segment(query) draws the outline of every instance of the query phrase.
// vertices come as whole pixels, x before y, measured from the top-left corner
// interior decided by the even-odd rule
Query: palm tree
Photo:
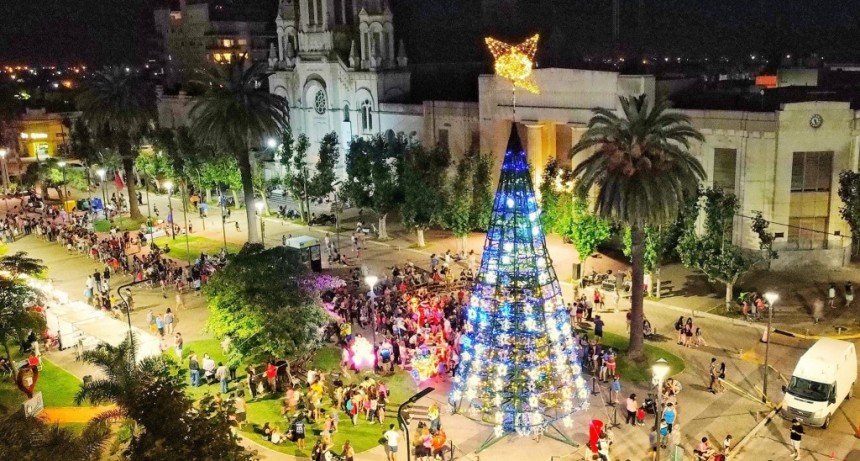
[[[71,431],[61,428],[56,424],[45,423],[38,418],[26,417],[22,411],[18,411],[0,420],[0,433],[5,434],[0,440],[0,452],[4,453],[4,459],[28,460],[49,459],[70,459],[86,461],[95,461],[101,459],[102,452],[111,435],[110,427],[103,422],[94,422],[88,424],[80,435],[76,435]]]
[[[240,172],[247,218],[248,243],[261,243],[257,230],[254,206],[254,180],[252,168],[250,147],[260,142],[267,136],[278,136],[289,127],[289,108],[287,100],[280,96],[272,94],[261,88],[261,81],[266,78],[264,63],[247,65],[241,58],[228,65],[215,67],[205,72],[203,82],[208,90],[191,109],[192,130],[201,141],[233,155],[237,160]]]
[[[595,213],[601,217],[630,227],[632,236],[632,264],[631,327],[628,354],[631,359],[639,361],[643,359],[643,319],[645,227],[669,223],[675,220],[686,197],[696,193],[705,174],[700,162],[689,153],[690,141],[695,140],[702,142],[704,138],[690,123],[689,118],[683,114],[667,112],[668,102],[662,102],[649,109],[645,95],[632,98],[620,97],[621,117],[609,109],[596,109],[582,138],[571,150],[572,157],[589,149],[597,149],[574,169],[573,173],[577,180],[577,193],[586,194],[596,187]]]
[[[136,200],[136,182],[134,178],[134,169],[137,146],[141,137],[155,117],[155,94],[152,86],[135,74],[127,72],[123,69],[113,67],[97,72],[92,75],[77,99],[78,108],[83,112],[83,117],[93,130],[104,135],[100,139],[105,139],[109,146],[117,151],[120,157],[125,176],[131,218],[139,220],[143,218]]]

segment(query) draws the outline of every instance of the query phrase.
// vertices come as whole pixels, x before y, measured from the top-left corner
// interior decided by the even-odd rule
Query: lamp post
[[[307,187],[307,180],[308,172],[306,164],[304,167],[304,173],[303,177],[304,181],[304,186],[303,184],[305,202],[307,226],[309,232],[311,229],[311,218],[310,205]]]
[[[222,224],[223,246],[224,252],[227,253],[226,229],[226,222],[229,212],[229,211],[226,205],[226,197],[222,196],[221,204]]]
[[[264,207],[264,203],[261,199],[257,199],[254,204],[258,217],[260,221],[261,233],[261,243],[264,249],[265,247],[265,224],[262,213]]]
[[[186,244],[187,260],[190,267],[191,264],[191,258],[189,238],[189,232],[187,212],[187,181],[186,181],[182,190],[183,213],[185,230],[185,238]]]
[[[656,386],[657,402],[655,412],[655,424],[659,438],[660,428],[660,410],[662,406],[662,385],[665,378],[668,374],[670,370],[669,363],[664,359],[660,357],[652,366],[652,372],[653,378],[652,383]],[[659,460],[660,443],[656,443],[656,453],[657,455],[655,459]]]
[[[765,334],[766,343],[765,354],[764,367],[762,400],[765,404],[767,401],[768,385],[769,349],[771,330],[773,309],[773,305],[779,298],[778,294],[774,292],[768,292],[764,294],[764,296],[768,303],[768,319],[767,328]]]
[[[107,204],[105,187],[104,182],[106,171],[104,168],[99,168],[96,172],[100,179],[100,184],[102,191],[103,201],[102,206],[103,204],[103,209],[105,213],[105,219],[108,219],[107,212],[106,204]]]
[[[341,251],[340,250],[340,220],[339,220],[341,204],[340,203],[340,188],[343,182],[339,180],[332,184],[334,190],[335,204],[336,231],[337,252]]]
[[[371,302],[372,328],[373,343],[374,351],[377,345],[376,336],[376,315],[375,296],[374,287],[378,281],[378,277],[373,275],[368,275],[365,277],[365,281],[369,288],[369,294]]]
[[[67,162],[65,161],[62,161],[58,162],[58,166],[60,166],[62,174],[62,189],[63,200],[67,200],[66,176],[66,168]]]
[[[173,183],[170,181],[165,181],[163,184],[167,190],[168,194],[168,217],[167,221],[171,229],[172,239],[175,240],[176,235],[175,231],[173,211],[172,204],[172,200],[171,191],[173,187]]]
[[[5,213],[8,214],[8,202],[9,184],[7,168],[6,162],[6,158],[8,154],[8,150],[5,148],[0,148],[0,167],[2,167],[2,175],[4,190],[4,197]]]

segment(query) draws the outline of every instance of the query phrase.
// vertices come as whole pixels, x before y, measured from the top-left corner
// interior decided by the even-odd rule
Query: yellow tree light
[[[484,38],[486,43],[495,60],[494,69],[496,74],[511,81],[514,86],[522,88],[534,94],[539,94],[539,90],[535,81],[531,78],[534,65],[534,58],[537,48],[537,43],[539,39],[538,33],[521,43],[514,45],[502,42],[491,37]]]

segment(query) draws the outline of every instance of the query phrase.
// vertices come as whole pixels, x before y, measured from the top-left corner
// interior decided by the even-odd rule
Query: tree
[[[644,231],[645,242],[644,265],[644,272],[652,275],[656,282],[656,297],[660,299],[661,283],[659,272],[669,245],[669,240],[673,235],[662,226],[658,227],[647,226]],[[632,253],[632,237],[630,227],[624,228],[623,241],[623,251],[624,255],[630,257]],[[652,295],[652,284],[647,284],[648,296]]]
[[[207,328],[219,338],[229,336],[234,346],[231,352],[233,360],[269,360],[273,358],[283,358],[311,348],[319,342],[319,328],[325,324],[327,317],[320,305],[316,294],[302,289],[301,282],[307,275],[307,269],[296,250],[279,246],[264,250],[258,245],[249,245],[211,278],[204,290],[211,314],[207,322]]]
[[[19,410],[0,419],[0,433],[5,434],[0,440],[0,453],[3,453],[5,459],[12,459],[20,461],[37,461],[49,459],[62,459],[86,461],[96,461],[102,458],[102,453],[111,434],[110,426],[103,422],[88,423],[79,435],[69,430],[60,428],[58,424],[47,423],[38,418],[26,417],[23,412]]]
[[[580,260],[583,266],[583,273],[585,273],[585,267],[588,260],[594,253],[599,245],[611,237],[611,227],[608,221],[599,217],[589,211],[587,201],[584,197],[576,196],[571,199],[569,226],[566,226],[565,233],[572,242],[577,251]]]
[[[14,365],[9,348],[8,342],[13,340],[20,344],[24,341],[29,331],[43,331],[45,324],[44,316],[30,309],[41,299],[41,293],[26,283],[25,277],[37,277],[44,273],[45,267],[40,260],[30,258],[25,253],[19,252],[14,254],[0,257],[0,340],[3,344],[7,359]]]
[[[620,97],[620,116],[608,109],[595,109],[586,131],[571,152],[572,157],[596,147],[595,151],[580,163],[574,170],[579,193],[584,196],[595,187],[597,191],[594,207],[595,213],[600,217],[631,228],[632,258],[631,329],[628,356],[635,361],[644,360],[643,347],[644,341],[643,326],[645,227],[667,224],[676,218],[686,196],[695,194],[705,173],[700,163],[688,150],[692,140],[704,141],[703,135],[691,126],[687,115],[667,112],[668,102],[660,102],[650,109],[645,95],[633,98]]]
[[[410,143],[405,134],[399,133],[395,135],[384,135],[378,134],[368,139],[357,137],[351,142],[346,158],[347,182],[344,186],[344,192],[355,206],[371,209],[379,219],[378,235],[380,239],[387,239],[387,214],[398,210],[404,196],[402,179],[405,153]]]
[[[452,232],[460,241],[461,250],[465,252],[466,244],[466,238],[472,229],[472,215],[474,195],[472,189],[474,183],[472,179],[474,175],[474,164],[467,157],[458,161],[454,180],[448,182],[446,194],[446,207],[442,216],[444,227]]]
[[[849,170],[843,170],[839,176],[839,187],[838,194],[843,203],[839,210],[842,217],[848,224],[851,230],[852,236],[852,256],[857,256],[860,252],[860,173]]]
[[[404,199],[401,211],[405,227],[417,231],[417,244],[420,248],[425,246],[424,231],[432,225],[443,221],[442,215],[446,207],[446,179],[451,160],[449,151],[439,146],[429,149],[415,142],[407,149],[403,174],[404,192]]]
[[[308,186],[307,153],[310,143],[306,135],[302,133],[295,137],[289,128],[282,133],[281,154],[281,162],[285,169],[285,175],[283,179],[284,186],[295,201],[299,203],[299,210],[302,219],[309,223],[309,210],[305,210],[306,204],[306,194]]]
[[[325,135],[322,140],[319,151],[315,174],[308,184],[308,193],[311,199],[321,202],[334,192],[334,183],[336,179],[335,169],[340,155],[339,141],[336,132],[332,132]]]
[[[153,87],[142,79],[135,73],[129,73],[118,67],[114,67],[93,73],[85,84],[84,88],[77,98],[77,106],[83,113],[83,117],[93,130],[100,131],[103,135],[101,139],[119,154],[124,172],[130,207],[130,218],[139,220],[143,218],[136,200],[136,181],[134,181],[134,165],[137,154],[137,146],[143,132],[155,117],[155,96]]]
[[[283,97],[268,92],[260,83],[266,78],[265,63],[260,62],[248,65],[244,59],[237,59],[228,65],[215,67],[204,73],[202,82],[208,90],[191,109],[192,131],[204,143],[213,146],[235,156],[241,177],[247,221],[248,241],[252,243],[260,243],[254,205],[255,198],[250,146],[269,136],[282,132],[289,127],[289,105]]]
[[[216,152],[213,158],[201,164],[200,169],[201,183],[207,188],[217,188],[222,190],[231,192],[235,203],[239,203],[236,191],[242,188],[241,176],[238,168],[238,164],[234,156],[221,154]]]
[[[493,196],[491,188],[491,184],[493,165],[492,157],[488,154],[474,153],[468,157],[473,164],[472,186],[471,189],[473,194],[470,215],[470,220],[472,229],[487,230],[492,212],[493,202]]]
[[[678,245],[678,252],[684,265],[689,268],[701,271],[711,280],[725,284],[725,304],[727,311],[732,301],[734,284],[759,261],[775,258],[777,254],[765,242],[768,238],[768,234],[765,230],[767,226],[754,221],[752,227],[760,226],[760,241],[766,253],[758,255],[731,243],[734,218],[739,206],[737,197],[718,188],[710,188],[701,192],[695,204],[697,212],[686,213],[685,229]],[[696,231],[696,221],[700,208],[704,216],[704,233],[699,236]]]
[[[77,404],[87,401],[95,405],[111,403],[117,406],[97,416],[95,422],[125,417],[130,422],[131,436],[125,451],[126,458],[138,460],[179,459],[217,459],[243,461],[253,459],[255,454],[244,449],[230,432],[229,417],[234,410],[232,405],[214,405],[211,398],[207,396],[196,406],[185,394],[186,382],[184,370],[178,371],[175,363],[164,356],[152,356],[135,361],[135,346],[132,339],[127,338],[117,346],[103,344],[82,353],[81,360],[99,369],[102,377],[82,384],[75,398]]]
[[[70,134],[70,155],[74,158],[78,159],[83,164],[87,190],[89,191],[91,187],[91,183],[90,170],[93,165],[98,162],[98,153],[92,133],[83,118],[77,118],[74,122]]]
[[[571,172],[559,167],[556,159],[552,158],[548,161],[543,174],[543,180],[540,185],[541,207],[541,221],[545,231],[565,236],[568,234],[570,217],[570,198],[573,187],[573,183],[571,179]]]

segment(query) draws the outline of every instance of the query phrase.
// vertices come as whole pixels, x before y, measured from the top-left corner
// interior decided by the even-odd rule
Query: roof
[[[301,249],[310,247],[316,245],[320,244],[320,240],[310,236],[298,236],[287,239],[286,243],[288,247]]]

